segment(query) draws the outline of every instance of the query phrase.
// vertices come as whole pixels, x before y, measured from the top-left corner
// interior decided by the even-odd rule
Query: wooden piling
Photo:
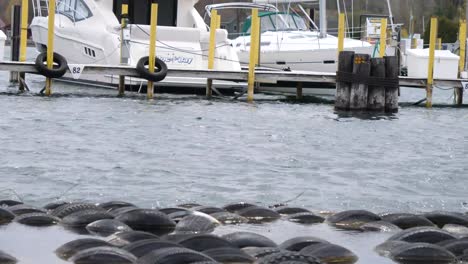
[[[464,71],[465,70],[466,56],[466,49],[467,29],[467,25],[466,20],[461,20],[460,23],[459,37],[460,49],[459,71],[459,76],[460,78],[460,73]],[[464,87],[460,87],[462,88],[455,88],[454,91],[454,99],[456,104],[458,105],[462,105],[463,103],[463,97]]]
[[[340,110],[348,110],[349,108],[351,83],[347,82],[336,82],[335,109]],[[354,51],[343,51],[339,53],[338,66],[338,72],[352,73],[353,71],[354,55]]]
[[[124,32],[128,25],[128,5],[126,4],[122,4],[121,11],[122,16],[121,21],[121,38],[120,59],[120,64],[123,65],[128,64],[128,57],[127,59],[124,57],[127,47],[125,47],[126,44],[124,38]],[[125,76],[120,75],[119,77],[118,96],[123,96],[125,93]]]
[[[368,89],[368,85],[364,82],[357,80],[352,83],[351,87],[350,98],[350,110],[365,110],[367,107]],[[370,73],[370,55],[366,54],[355,54],[354,58],[353,71],[357,79],[365,79],[369,77]]]
[[[251,28],[250,49],[249,74],[248,75],[248,92],[247,101],[252,103],[254,94],[255,76],[255,68],[258,62],[259,56],[259,49],[260,45],[259,41],[260,35],[260,25],[258,13],[258,9],[254,8],[252,11],[252,24]]]
[[[155,62],[156,50],[156,32],[157,28],[158,8],[158,4],[152,2],[151,6],[150,37],[149,58],[149,62],[148,69],[150,73],[154,73]],[[154,85],[153,81],[148,81],[147,86],[147,99],[153,99],[154,91]]]
[[[367,104],[368,106],[368,110],[375,111],[385,111],[385,86],[369,86],[368,96],[368,100]],[[371,69],[370,76],[375,77],[385,78],[386,74],[385,63],[385,58],[371,58]]]
[[[399,112],[398,111],[399,91],[399,87],[391,87],[393,88],[385,87],[385,111],[391,113]],[[397,79],[399,76],[399,61],[397,56],[385,56],[385,77],[388,79]]]
[[[431,109],[432,105],[433,82],[434,65],[435,57],[435,47],[437,35],[437,31],[438,21],[436,17],[432,17],[431,19],[430,38],[429,53],[428,72],[427,87],[426,92],[426,107]]]
[[[303,98],[303,83],[301,82],[297,82],[296,87],[296,99],[298,100],[302,100]]]
[[[18,5],[14,5],[12,8],[12,12],[11,23],[12,26],[11,31],[11,44],[10,57],[11,61],[19,61],[20,55],[20,27],[21,11],[21,7]],[[18,83],[19,81],[19,77],[18,72],[11,72],[10,75],[10,83]]]
[[[47,54],[47,67],[50,69],[54,68],[53,67],[53,63],[54,43],[54,39],[55,21],[55,17],[56,1],[54,0],[49,0],[48,24],[48,33]],[[52,78],[46,78],[46,82],[45,93],[46,97],[51,95],[52,82]]]
[[[208,55],[208,69],[214,69],[214,63],[216,47],[216,32],[218,24],[218,17],[217,10],[211,10],[210,34],[209,50]],[[209,98],[212,96],[212,88],[213,80],[211,79],[207,79],[206,92],[206,97]]]

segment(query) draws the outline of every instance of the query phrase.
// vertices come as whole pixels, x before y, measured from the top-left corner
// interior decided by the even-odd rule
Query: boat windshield
[[[307,30],[307,28],[306,24],[304,21],[302,17],[292,14],[275,14],[270,16],[272,21],[275,23],[277,32],[278,31],[291,30],[297,31],[295,30],[302,30],[300,31]]]
[[[262,32],[269,31],[303,31],[308,30],[307,26],[303,18],[299,16],[294,14],[278,13],[265,13],[260,15],[261,30]],[[250,33],[250,27],[247,32]]]
[[[88,7],[83,0],[60,0],[57,2],[57,6],[56,13],[61,14],[67,17],[74,22],[77,22],[88,18],[92,16],[92,14]]]

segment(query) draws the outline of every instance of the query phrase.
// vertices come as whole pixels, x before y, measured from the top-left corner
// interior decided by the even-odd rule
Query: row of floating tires
[[[35,63],[35,67],[38,72],[42,75],[49,78],[59,78],[64,76],[68,68],[68,64],[65,58],[61,55],[57,53],[53,53],[53,59],[54,65],[51,70],[46,66],[47,56],[47,52],[41,52],[37,57]],[[140,76],[140,77],[149,81],[158,82],[164,80],[167,74],[168,68],[164,61],[156,57],[155,60],[155,68],[153,73],[150,72],[147,67],[149,64],[149,57],[147,56],[141,58],[138,62],[136,66],[136,70]]]

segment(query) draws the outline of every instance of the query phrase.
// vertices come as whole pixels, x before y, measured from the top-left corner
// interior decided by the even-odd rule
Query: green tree
[[[441,38],[443,43],[453,43],[457,41],[459,25],[458,22],[456,22],[444,16],[443,16],[439,18],[438,23],[438,37]],[[424,41],[425,43],[429,43],[430,33],[430,20],[426,28],[427,29],[424,34]]]

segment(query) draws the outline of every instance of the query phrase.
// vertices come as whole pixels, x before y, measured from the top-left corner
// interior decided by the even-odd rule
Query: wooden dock
[[[260,83],[274,84],[281,81],[297,83],[315,83],[336,84],[336,73],[303,71],[277,71],[255,70],[255,82]],[[205,70],[183,70],[169,69],[166,76],[173,77],[206,78],[217,80],[228,80],[233,81],[246,82],[249,74],[249,70],[233,71]],[[134,67],[126,66],[93,65],[84,66],[82,74],[102,74],[133,77],[141,77]],[[0,63],[0,71],[17,72],[22,72],[32,74],[39,74],[35,67],[33,62],[21,62],[5,61]],[[400,86],[422,89],[426,89],[428,84],[427,79],[423,78],[401,77],[400,75],[399,80]],[[435,86],[444,87],[449,87],[455,89],[464,89],[462,82],[468,82],[468,79],[438,79],[433,81]]]
[[[323,83],[336,84],[336,73],[303,71],[277,71],[255,70],[255,81],[259,83],[275,83],[279,81],[299,82],[308,83]],[[167,76],[172,77],[189,77],[208,78],[222,80],[240,81],[245,82],[248,76],[248,70],[234,71],[204,70],[183,70],[169,69]],[[100,74],[121,75],[131,77],[140,77],[135,68],[128,66],[120,66],[98,65],[86,65],[83,70],[83,74]],[[21,62],[5,61],[0,63],[0,71],[19,72],[23,72],[33,74],[39,74],[36,69],[33,62]],[[415,88],[426,89],[427,85],[427,79],[423,78],[404,77],[400,75],[399,80],[400,86]],[[468,79],[435,79],[434,84],[441,87],[450,87],[456,89],[462,89],[462,82],[468,82]]]

